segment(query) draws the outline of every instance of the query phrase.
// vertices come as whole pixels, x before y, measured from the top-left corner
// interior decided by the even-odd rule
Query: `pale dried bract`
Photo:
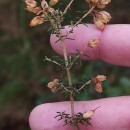
[[[88,42],[88,47],[93,48],[94,48],[98,45],[100,44],[100,40],[98,39],[93,39]]]
[[[98,12],[95,14],[98,19],[102,22],[104,23],[108,23],[110,21],[111,17],[109,13],[105,11],[101,11],[99,12]]]
[[[83,118],[86,119],[91,117],[94,113],[94,112],[95,111],[91,110],[89,111],[84,114],[83,113]]]
[[[35,8],[37,6],[37,2],[34,0],[25,0],[25,2],[27,5],[28,6],[29,6],[33,8]]]
[[[43,23],[44,22],[44,18],[40,16],[35,16],[37,17],[34,17],[30,23],[30,26],[35,26]]]
[[[98,29],[103,30],[105,26],[103,22],[97,18],[94,18],[94,23]]]
[[[102,87],[102,83],[98,83],[95,85],[95,89],[98,93],[102,93],[103,91]]]
[[[106,80],[106,76],[102,75],[98,75],[95,77],[98,82],[104,82],[102,81]]]

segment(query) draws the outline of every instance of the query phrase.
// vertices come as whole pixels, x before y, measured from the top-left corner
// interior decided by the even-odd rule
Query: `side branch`
[[[67,12],[71,5],[74,1],[75,0],[71,0],[70,2],[65,9],[62,15],[62,16],[67,13]]]

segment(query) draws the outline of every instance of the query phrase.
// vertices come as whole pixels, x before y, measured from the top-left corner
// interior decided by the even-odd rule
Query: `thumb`
[[[120,24],[114,25],[106,25],[105,29],[102,31],[98,30],[95,26],[96,25],[88,24],[88,26],[86,26],[81,24],[77,26],[79,27],[75,27],[73,31],[73,33],[69,34],[68,38],[73,39],[75,40],[73,40],[65,39],[65,44],[67,51],[68,55],[70,53],[75,53],[76,51],[76,49],[80,51],[84,51],[85,54],[89,55],[89,57],[81,57],[81,59],[86,60],[101,60],[112,64],[124,66],[130,66],[130,42],[129,38],[130,30],[130,25],[124,25],[126,24],[118,25]],[[60,41],[56,43],[55,42],[59,39],[55,36],[57,35],[52,35],[50,39],[52,48],[59,54],[62,55],[62,47],[60,43]],[[100,43],[97,47],[93,48],[89,48],[87,45],[90,39],[91,40],[93,39],[100,39]],[[65,26],[65,29],[62,29],[62,34],[65,35],[71,30],[71,27],[67,26]]]
[[[80,101],[75,102],[75,113],[76,113],[80,112],[85,113],[86,111],[93,110],[99,106],[101,106],[101,107],[97,109],[92,117],[91,123],[93,127],[89,126],[88,125],[87,130],[129,130],[130,128],[130,122],[129,124],[130,118],[129,112],[130,104],[130,97],[125,96],[123,97],[119,97],[102,99],[98,100],[88,101]],[[70,113],[70,102],[61,102],[59,103],[52,103],[40,105],[38,106],[31,112],[29,120],[31,129],[34,130],[71,130],[71,127],[67,125],[68,126],[63,126],[65,122],[61,121],[57,121],[54,117],[58,114],[55,112],[64,112],[64,110],[67,114]],[[80,125],[81,130],[86,130],[86,126],[84,126]]]

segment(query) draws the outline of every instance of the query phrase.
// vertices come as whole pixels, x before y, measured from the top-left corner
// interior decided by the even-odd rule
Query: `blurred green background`
[[[47,82],[59,77],[60,73],[57,67],[54,66],[43,61],[45,55],[49,57],[56,54],[51,48],[49,42],[49,35],[47,32],[48,28],[46,24],[32,28],[29,27],[28,24],[33,17],[31,13],[25,12],[22,0],[0,0],[0,13],[1,11],[0,20],[0,130],[30,130],[29,126],[28,121],[29,114],[34,107],[40,104],[50,102],[60,101],[65,100],[62,96],[51,93],[49,89],[46,86]],[[98,94],[90,90],[87,95],[85,93],[79,97],[79,100],[95,99],[99,98],[115,96],[130,95],[130,72],[129,68],[116,66],[100,62],[83,62],[82,68],[76,70],[77,75],[81,74],[82,76],[72,77],[75,82],[85,77],[93,76],[99,74],[103,74],[107,76],[108,80],[104,84],[104,94]],[[108,6],[107,10],[111,13],[112,17],[111,24],[130,24],[130,18],[129,14],[130,10],[130,4],[129,0],[112,0],[112,3]],[[85,4],[84,4],[83,0],[75,0],[73,7],[75,9],[83,9]],[[61,3],[60,7],[64,6]],[[63,3],[67,1],[62,0]]]

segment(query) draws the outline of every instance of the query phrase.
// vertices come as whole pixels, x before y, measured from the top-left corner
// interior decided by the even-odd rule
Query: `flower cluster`
[[[59,85],[59,80],[58,79],[54,79],[51,83],[50,81],[47,86],[49,87],[47,88],[50,88],[53,93],[56,93],[58,89]]]
[[[49,21],[51,19],[48,19],[52,16],[51,15],[56,13],[58,12],[51,7],[53,6],[59,2],[59,0],[50,0],[49,4],[44,0],[41,1],[41,6],[38,6],[38,3],[34,0],[24,0],[27,6],[26,5],[26,10],[35,14],[37,15],[31,20],[30,25],[30,26],[34,26],[44,23],[45,21]]]
[[[109,13],[105,11],[98,11],[100,12],[96,11],[95,10],[94,17],[94,23],[98,29],[103,30],[105,26],[105,24],[106,24],[110,21],[111,17]]]
[[[111,17],[109,13],[105,11],[101,11],[93,10],[93,13],[92,13],[94,17],[94,21],[93,19],[94,23],[98,29],[103,30],[105,26],[105,24],[106,24],[110,21]],[[101,9],[105,8],[108,3],[112,1],[110,0],[88,0],[88,2],[91,8],[92,7],[96,7],[100,9]]]
[[[89,4],[93,6],[93,5],[100,9],[101,9],[105,8],[108,3],[112,1],[110,0],[88,0]]]
[[[96,77],[92,78],[92,82],[95,86],[95,90],[99,93],[102,93],[103,92],[102,87],[102,83],[105,79],[106,81],[106,76],[102,75],[97,75]]]

